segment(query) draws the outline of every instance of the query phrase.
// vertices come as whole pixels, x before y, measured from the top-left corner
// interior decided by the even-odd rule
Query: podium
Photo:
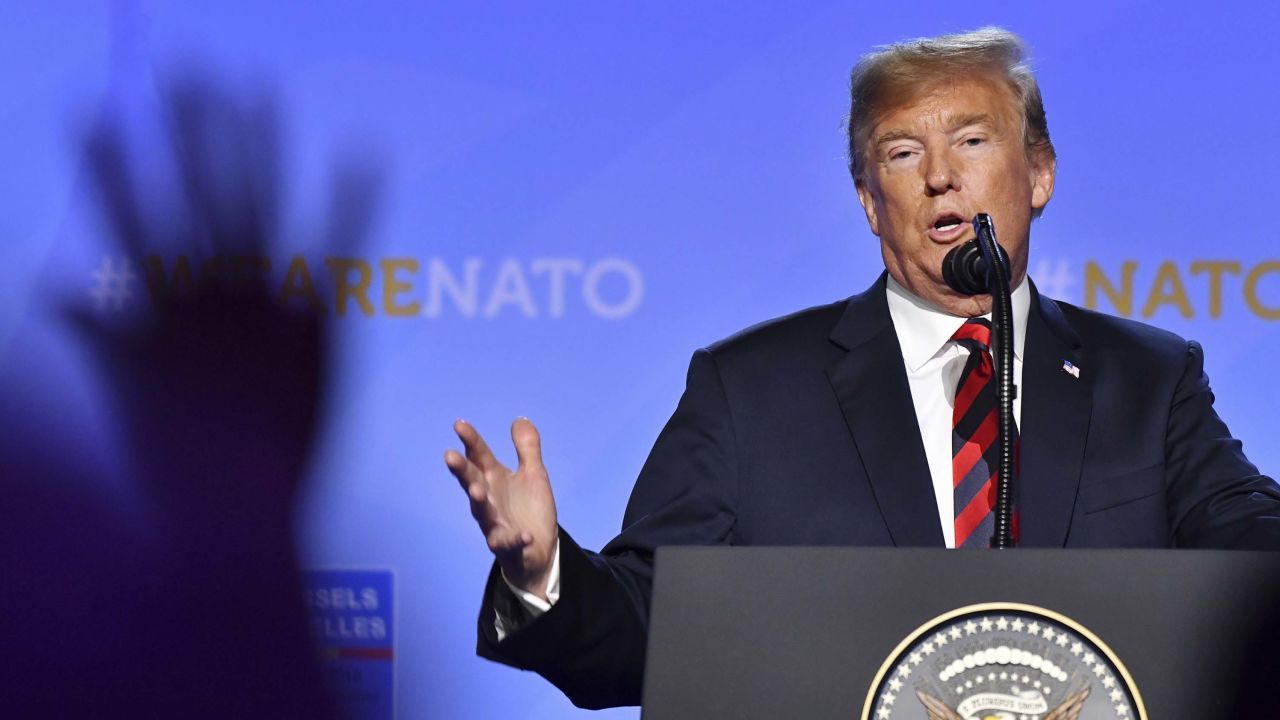
[[[643,720],[675,718],[949,719],[1052,720],[1108,718],[1165,720],[1240,717],[1280,717],[1280,553],[1174,550],[1043,550],[969,551],[913,549],[699,547],[661,549],[657,554],[642,709]]]

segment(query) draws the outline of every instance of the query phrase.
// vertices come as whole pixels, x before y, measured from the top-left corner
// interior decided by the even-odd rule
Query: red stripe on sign
[[[334,649],[336,650],[337,659],[387,660],[393,660],[393,650],[389,648],[344,647],[343,647]]]

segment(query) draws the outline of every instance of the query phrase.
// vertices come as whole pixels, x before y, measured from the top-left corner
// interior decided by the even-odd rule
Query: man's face
[[[915,296],[946,312],[968,318],[990,312],[990,295],[962,296],[951,290],[942,279],[941,262],[949,250],[975,237],[971,221],[977,212],[991,215],[1001,244],[1010,255],[1013,287],[1026,277],[1031,212],[1044,206],[1052,195],[1055,166],[1050,156],[1042,155],[1029,159],[1025,150],[1020,113],[1012,91],[996,80],[981,76],[944,83],[899,108],[889,111],[872,129],[864,171],[856,186],[872,232],[879,237],[887,272]]]

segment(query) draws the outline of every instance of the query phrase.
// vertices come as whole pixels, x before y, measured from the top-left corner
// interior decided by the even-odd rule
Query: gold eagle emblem
[[[1090,687],[1086,685],[1083,689],[1070,696],[1062,703],[1045,714],[1041,720],[1077,720],[1082,710],[1086,699],[1090,693]],[[920,701],[925,707],[927,714],[927,720],[965,720],[962,716],[939,699],[917,689],[916,694]],[[998,715],[983,716],[980,720],[1002,720]]]

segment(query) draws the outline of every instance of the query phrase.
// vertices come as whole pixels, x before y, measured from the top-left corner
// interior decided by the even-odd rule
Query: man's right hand
[[[475,428],[465,421],[459,420],[453,426],[465,449],[465,457],[453,449],[443,455],[446,465],[468,495],[472,512],[507,580],[512,584],[545,600],[548,578],[553,562],[558,530],[555,505],[547,471],[542,461],[539,432],[527,418],[520,418],[512,423],[511,436],[517,452],[518,466],[514,472],[500,463]]]

